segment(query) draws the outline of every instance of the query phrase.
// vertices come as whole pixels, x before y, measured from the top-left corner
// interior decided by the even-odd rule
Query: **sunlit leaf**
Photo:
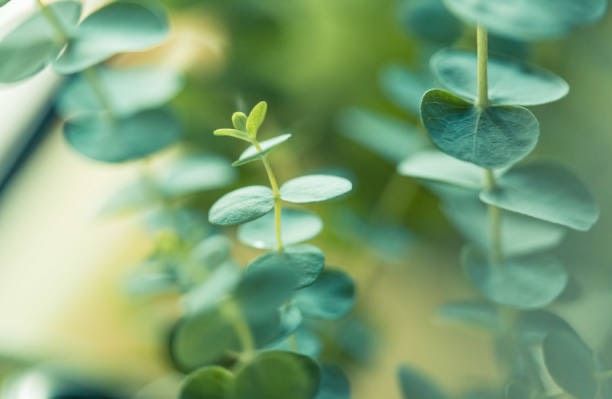
[[[351,311],[355,301],[355,287],[351,278],[345,273],[339,270],[333,270],[327,269],[321,273],[318,279],[311,285],[298,291],[295,297],[295,303],[300,308],[304,315],[315,318],[329,319],[333,320],[341,318]]]
[[[251,137],[255,138],[257,135],[259,129],[263,123],[265,119],[267,111],[267,102],[262,101],[257,104],[253,108],[249,114],[246,123],[246,130]]]
[[[76,150],[87,157],[104,162],[115,163],[129,161],[147,156],[163,149],[177,142],[181,135],[181,126],[174,114],[166,108],[142,111],[124,118],[110,119],[104,114],[84,114],[67,121],[64,131],[68,143]]]
[[[282,252],[272,251],[257,258],[248,265],[247,272],[261,268],[274,267],[285,267],[294,271],[298,276],[298,287],[304,287],[313,283],[317,278],[324,267],[325,259],[323,252],[315,246],[304,244],[286,247]]]
[[[568,277],[567,273],[559,261],[553,256],[547,253],[540,253],[508,258],[500,264],[494,264],[473,250],[469,249],[463,253],[463,262],[466,273],[471,281],[484,296],[496,303],[522,309],[531,309],[546,306],[559,296],[567,285]]]
[[[197,370],[186,377],[182,384],[179,399],[230,399],[234,384],[234,377],[232,373],[222,367],[214,366]]]
[[[114,55],[125,52],[142,51],[159,44],[166,38],[169,28],[167,19],[162,9],[157,5],[146,6],[142,3],[127,1],[113,2],[95,11],[84,19],[75,32],[75,37],[54,64],[55,69],[61,73],[67,74],[80,71],[104,61]]]
[[[295,203],[310,203],[323,201],[335,198],[349,192],[352,188],[352,183],[347,179],[342,177],[330,175],[308,175],[292,179],[283,184],[280,189],[281,197],[284,201]]]
[[[238,166],[261,159],[264,155],[268,154],[272,150],[286,141],[291,137],[291,134],[285,134],[278,136],[260,143],[260,151],[253,145],[248,148],[240,155],[239,159],[234,162],[232,166]]]
[[[312,213],[304,211],[291,209],[283,209],[281,220],[281,234],[284,245],[291,245],[306,241],[314,237],[321,231],[323,224],[320,218]],[[238,229],[238,237],[240,241],[247,245],[261,249],[272,249],[277,247],[275,228],[274,216],[271,212],[266,215],[249,223],[241,225]]]
[[[232,116],[232,123],[234,127],[234,129],[241,131],[247,131],[247,115],[246,115],[242,112],[235,112]]]
[[[520,160],[530,153],[536,145],[539,135],[539,123],[533,114],[528,110],[522,107],[500,106],[494,106],[483,108],[478,107],[450,93],[440,90],[431,90],[425,94],[421,106],[423,122],[433,141],[440,150],[453,157],[487,168],[499,168],[506,167]]]
[[[490,57],[488,61],[488,94],[490,103],[496,105],[518,105],[527,106],[538,105],[553,102],[565,96],[569,91],[569,85],[563,79],[548,71],[531,65],[501,58]],[[430,62],[434,72],[441,84],[451,91],[472,101],[477,100],[477,58],[475,53],[450,49],[444,49],[434,55]]]
[[[275,200],[271,189],[264,186],[248,186],[236,190],[226,194],[214,203],[209,212],[209,221],[214,224],[223,225],[233,225],[245,223],[261,217],[269,212],[273,209]]]
[[[479,197],[485,202],[513,212],[519,213],[575,229],[584,231],[589,230],[599,217],[599,209],[592,195],[580,180],[562,166],[544,163],[533,163],[514,168],[501,177],[495,190],[482,192]]]

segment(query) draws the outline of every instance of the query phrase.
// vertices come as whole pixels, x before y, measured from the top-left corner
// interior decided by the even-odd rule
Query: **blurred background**
[[[394,371],[402,361],[414,364],[434,377],[450,392],[465,392],[476,383],[494,384],[498,372],[486,334],[444,325],[435,318],[436,307],[448,300],[476,297],[460,272],[458,256],[462,240],[440,211],[437,199],[412,180],[395,176],[394,153],[384,157],[353,139],[361,132],[375,142],[379,128],[406,129],[406,135],[423,135],[414,145],[427,141],[410,106],[398,106],[384,86],[397,66],[426,75],[428,57],[448,39],[423,40],[424,33],[404,13],[418,0],[163,0],[170,11],[173,33],[167,44],[148,53],[112,60],[118,64],[152,62],[184,71],[185,87],[173,104],[184,124],[184,142],[159,157],[185,149],[211,152],[232,159],[244,149],[237,142],[212,136],[213,129],[227,126],[233,110],[247,109],[262,98],[269,102],[268,134],[290,131],[295,137],[271,156],[281,180],[306,172],[333,170],[348,175],[356,184],[351,197],[320,209],[327,226],[315,243],[328,253],[329,263],[346,269],[358,282],[359,305],[356,311],[368,350],[348,361],[354,398],[400,398]],[[163,351],[164,323],[173,311],[171,301],[142,302],[125,295],[123,282],[130,270],[144,258],[153,246],[139,213],[105,218],[100,211],[116,190],[139,173],[139,164],[110,166],[85,159],[68,148],[61,134],[61,122],[54,115],[53,95],[63,84],[50,70],[22,84],[0,89],[0,352],[3,377],[34,364],[53,364],[101,383],[131,391],[157,380],[162,385],[171,369]],[[612,272],[612,187],[611,183],[612,119],[610,96],[612,89],[612,19],[609,15],[595,26],[580,29],[565,39],[540,43],[527,49],[504,42],[503,47],[563,76],[571,85],[571,95],[556,103],[533,109],[542,124],[541,142],[532,158],[562,161],[589,184],[602,207],[602,217],[594,229],[585,234],[569,233],[560,251],[575,279],[571,299],[556,307],[595,348],[607,346],[611,323],[604,316],[610,308]],[[0,11],[0,35],[30,10],[34,1],[16,0]],[[453,30],[460,46],[472,48],[473,30],[450,21],[437,31]],[[190,207],[206,211],[225,189],[187,198]],[[241,167],[235,186],[265,178],[257,166]],[[235,243],[234,254],[242,263],[256,254]],[[384,115],[382,123],[371,115]]]

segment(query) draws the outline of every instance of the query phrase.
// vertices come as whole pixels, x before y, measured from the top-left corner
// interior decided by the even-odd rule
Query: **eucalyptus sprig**
[[[199,300],[198,306],[186,314],[176,327],[171,340],[171,352],[176,364],[184,371],[190,372],[181,390],[181,398],[276,399],[349,398],[348,380],[337,367],[319,365],[320,345],[309,325],[310,320],[338,320],[352,309],[355,290],[352,280],[340,270],[325,268],[325,257],[321,250],[309,244],[299,244],[316,236],[322,228],[322,221],[315,214],[300,209],[284,208],[286,204],[305,204],[324,201],[344,195],[351,190],[351,182],[341,177],[325,175],[309,175],[296,178],[280,185],[269,160],[270,153],[292,136],[287,134],[260,141],[259,132],[267,113],[267,103],[259,102],[248,115],[237,111],[232,117],[233,128],[215,130],[215,135],[232,137],[251,144],[233,164],[238,166],[257,161],[262,163],[270,186],[251,186],[240,188],[221,197],[210,209],[209,220],[214,224],[225,226],[239,225],[238,240],[251,247],[270,250],[249,263],[241,276],[220,275],[212,279],[207,287],[209,294]]]
[[[555,101],[567,95],[570,87],[563,79],[541,68],[507,58],[488,57],[488,30],[511,39],[534,40],[559,36],[582,24],[599,19],[606,7],[606,0],[591,0],[582,2],[514,0],[505,2],[445,0],[449,9],[467,22],[476,24],[477,53],[445,48],[433,56],[430,63],[438,82],[446,89],[431,89],[423,96],[420,108],[422,122],[438,151],[426,151],[406,159],[397,167],[401,174],[421,180],[441,197],[444,210],[469,242],[461,256],[465,274],[484,298],[446,304],[440,310],[440,316],[489,330],[495,337],[497,352],[506,376],[503,396],[509,399],[550,397],[554,391],[543,376],[548,373],[560,388],[578,399],[593,399],[608,389],[605,373],[593,352],[568,323],[546,308],[558,298],[567,287],[570,276],[552,249],[560,243],[566,229],[585,231],[590,229],[599,217],[599,209],[591,193],[575,175],[557,163],[534,161],[517,166],[536,146],[540,132],[539,120],[524,106],[535,106]],[[405,366],[398,373],[405,398],[439,399],[447,396],[416,370]],[[537,360],[543,351],[544,363]]]

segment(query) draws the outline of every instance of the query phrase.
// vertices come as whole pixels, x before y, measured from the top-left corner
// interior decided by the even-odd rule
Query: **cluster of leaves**
[[[177,142],[181,135],[181,127],[176,117],[164,104],[181,89],[181,81],[174,71],[145,68],[110,68],[106,62],[117,54],[147,50],[163,42],[167,36],[169,28],[165,11],[154,2],[120,1],[109,3],[81,19],[82,3],[75,0],[61,0],[47,5],[37,0],[38,9],[0,41],[0,53],[4,61],[0,67],[0,83],[12,83],[31,77],[50,65],[57,74],[75,76],[59,96],[58,110],[66,120],[64,130],[67,141],[78,152],[90,158],[105,162],[123,162],[145,157]]]
[[[209,210],[210,223],[222,226],[238,225],[238,239],[248,246],[269,251],[250,262],[242,272],[219,268],[193,299],[198,306],[190,307],[175,329],[171,339],[172,357],[182,370],[191,372],[184,384],[181,393],[182,399],[231,398],[349,398],[348,380],[339,368],[328,365],[318,366],[321,345],[313,328],[315,320],[336,320],[346,315],[354,304],[355,287],[349,276],[337,269],[325,267],[325,255],[317,247],[302,243],[316,236],[322,228],[322,221],[312,212],[283,206],[315,203],[342,196],[351,190],[351,182],[341,177],[326,175],[307,175],[290,180],[279,186],[268,157],[270,152],[290,138],[288,134],[262,141],[258,141],[258,133],[266,115],[267,104],[260,101],[248,115],[237,111],[232,117],[233,128],[215,130],[216,135],[233,137],[251,144],[233,164],[237,166],[256,161],[262,162],[271,186],[251,186],[240,188],[221,197]]]
[[[429,89],[422,98],[420,108],[421,121],[437,149],[417,152],[399,164],[398,173],[420,180],[441,198],[443,210],[468,241],[461,258],[465,275],[484,298],[448,303],[440,309],[440,317],[485,329],[494,334],[498,357],[508,374],[504,390],[491,392],[490,397],[527,398],[552,396],[560,388],[578,399],[592,399],[609,391],[605,366],[568,323],[547,308],[567,289],[570,276],[554,252],[568,229],[583,231],[590,229],[599,217],[599,211],[594,199],[578,178],[561,165],[547,162],[531,162],[517,166],[536,146],[540,131],[538,120],[525,106],[535,106],[555,101],[568,94],[569,86],[563,79],[541,68],[509,58],[488,56],[488,30],[510,40],[530,41],[557,37],[570,31],[573,27],[594,21],[602,16],[606,8],[606,0],[573,1],[517,0],[498,2],[483,0],[446,0],[443,5],[465,22],[477,25],[477,54],[452,48],[439,50],[431,59],[430,65],[440,89]],[[416,370],[405,366],[399,372],[400,384],[405,398],[440,399],[448,396]],[[440,2],[430,1],[430,15],[442,16],[439,21],[447,21],[449,16]],[[551,386],[545,375],[552,377],[557,387]],[[449,38],[442,31],[437,37]],[[430,30],[424,34],[436,34]]]

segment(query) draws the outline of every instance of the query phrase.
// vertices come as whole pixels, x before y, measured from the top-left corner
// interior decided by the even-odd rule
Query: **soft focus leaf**
[[[384,69],[380,77],[383,90],[392,101],[415,116],[420,114],[420,108],[421,100],[426,91],[434,87],[433,78],[429,75],[413,72],[405,68],[398,66],[392,66]]]
[[[533,106],[553,102],[565,96],[569,91],[569,85],[563,79],[548,71],[534,66],[506,59],[490,57],[488,61],[488,94],[490,103],[496,105],[512,105]],[[431,60],[431,66],[437,78],[444,87],[453,92],[472,101],[477,100],[477,58],[475,53],[450,49],[444,49],[434,55]]]
[[[318,390],[320,375],[319,368],[315,362],[307,357],[290,352],[276,351],[261,352],[252,362],[239,369],[236,375],[236,383],[233,399],[312,399]]]
[[[87,114],[78,116],[66,122],[64,131],[68,143],[76,150],[87,157],[104,162],[115,163],[129,161],[150,155],[171,145],[178,141],[181,135],[181,127],[175,115],[166,108],[147,110],[130,116],[111,120],[103,114]]]
[[[68,38],[61,38],[48,21],[41,10],[37,11],[0,40],[0,79],[0,83],[13,83],[28,78],[39,72],[55,59],[67,42]],[[81,4],[77,1],[59,1],[47,6],[47,10],[53,12],[67,32],[73,32],[81,13]]]
[[[281,234],[284,245],[291,245],[306,241],[314,237],[321,231],[323,224],[320,218],[312,213],[304,211],[291,209],[283,209],[281,220]],[[238,237],[241,242],[252,247],[262,249],[274,249],[277,245],[275,231],[274,215],[270,213],[258,219],[242,225],[238,229]]]
[[[424,40],[440,44],[451,44],[460,37],[462,30],[461,23],[450,13],[441,0],[405,0],[401,3],[400,14],[401,20],[409,32]]]
[[[286,247],[282,252],[273,251],[259,257],[249,264],[247,269],[247,273],[261,268],[276,267],[284,267],[292,270],[298,275],[298,287],[304,287],[313,283],[320,274],[324,267],[325,259],[323,252],[315,246],[304,244]]]
[[[398,172],[402,175],[425,180],[447,183],[467,188],[480,189],[483,187],[484,179],[484,170],[473,164],[456,159],[439,151],[431,150],[433,151],[422,151],[406,159],[398,165]]]
[[[323,365],[321,371],[321,380],[319,390],[315,398],[316,399],[350,399],[351,395],[350,385],[348,379],[340,367],[329,365]]]
[[[539,123],[533,114],[523,107],[496,106],[480,108],[450,93],[440,90],[431,90],[424,95],[421,107],[423,122],[435,145],[443,152],[453,157],[487,168],[503,168],[517,162],[530,153],[536,145],[539,135]]]
[[[261,159],[264,156],[271,151],[276,147],[280,145],[286,141],[291,137],[291,134],[284,134],[262,142],[260,144],[260,151],[253,145],[248,148],[240,155],[239,159],[234,162],[232,166],[238,166]]]
[[[443,319],[447,321],[461,322],[470,325],[474,325],[489,330],[496,331],[501,328],[500,316],[497,306],[489,302],[477,301],[463,301],[447,303],[441,306],[438,311],[438,315]]]
[[[355,287],[351,278],[343,272],[338,270],[331,270],[327,269],[321,273],[318,279],[311,285],[298,291],[295,298],[295,302],[305,316],[316,318],[329,319],[333,320],[341,318],[352,310],[355,300]]]
[[[157,184],[165,196],[173,197],[186,195],[199,192],[216,189],[227,186],[234,181],[236,177],[236,173],[227,160],[218,156],[194,154],[181,157],[175,159],[158,170],[155,177]]]
[[[540,163],[533,163],[514,168],[501,177],[495,190],[482,192],[479,197],[485,202],[513,212],[519,213],[575,229],[585,231],[590,229],[599,217],[599,209],[592,195],[579,179],[563,167],[554,164]]]
[[[232,373],[222,367],[214,366],[197,370],[186,377],[182,384],[179,399],[230,399],[234,384],[234,377]]]
[[[447,395],[440,390],[432,381],[420,372],[408,366],[404,365],[398,369],[398,377],[402,394],[404,399],[446,399]]]
[[[591,349],[576,335],[566,332],[553,332],[544,339],[543,346],[544,361],[549,372],[557,384],[570,394],[579,399],[593,399],[597,393],[598,385],[596,378],[596,369],[594,355]]]
[[[221,225],[233,225],[245,223],[261,217],[269,212],[273,209],[275,200],[271,189],[264,186],[248,186],[236,190],[226,194],[214,203],[209,212],[209,221],[214,224]]]
[[[519,333],[522,340],[528,344],[537,345],[542,343],[546,336],[554,332],[563,332],[578,335],[568,322],[555,314],[544,310],[535,310],[533,311],[521,312],[516,322],[516,329]]]
[[[335,198],[347,193],[352,189],[352,183],[347,179],[342,177],[330,175],[308,175],[292,179],[283,184],[280,189],[281,197],[284,201],[295,203],[310,203],[323,201]]]
[[[487,298],[496,303],[521,309],[532,309],[548,305],[562,293],[567,284],[568,278],[567,273],[559,261],[552,255],[545,253],[541,253],[509,258],[499,265],[492,264],[485,258],[481,256],[475,251],[469,249],[464,251],[463,260],[465,271],[469,278],[479,291]]]
[[[109,3],[85,18],[78,28],[73,39],[62,54],[54,64],[56,70],[61,73],[68,74],[80,71],[104,61],[114,55],[125,52],[142,51],[159,44],[166,38],[169,28],[165,14],[159,6],[154,4],[149,7],[141,3],[126,1]]]

